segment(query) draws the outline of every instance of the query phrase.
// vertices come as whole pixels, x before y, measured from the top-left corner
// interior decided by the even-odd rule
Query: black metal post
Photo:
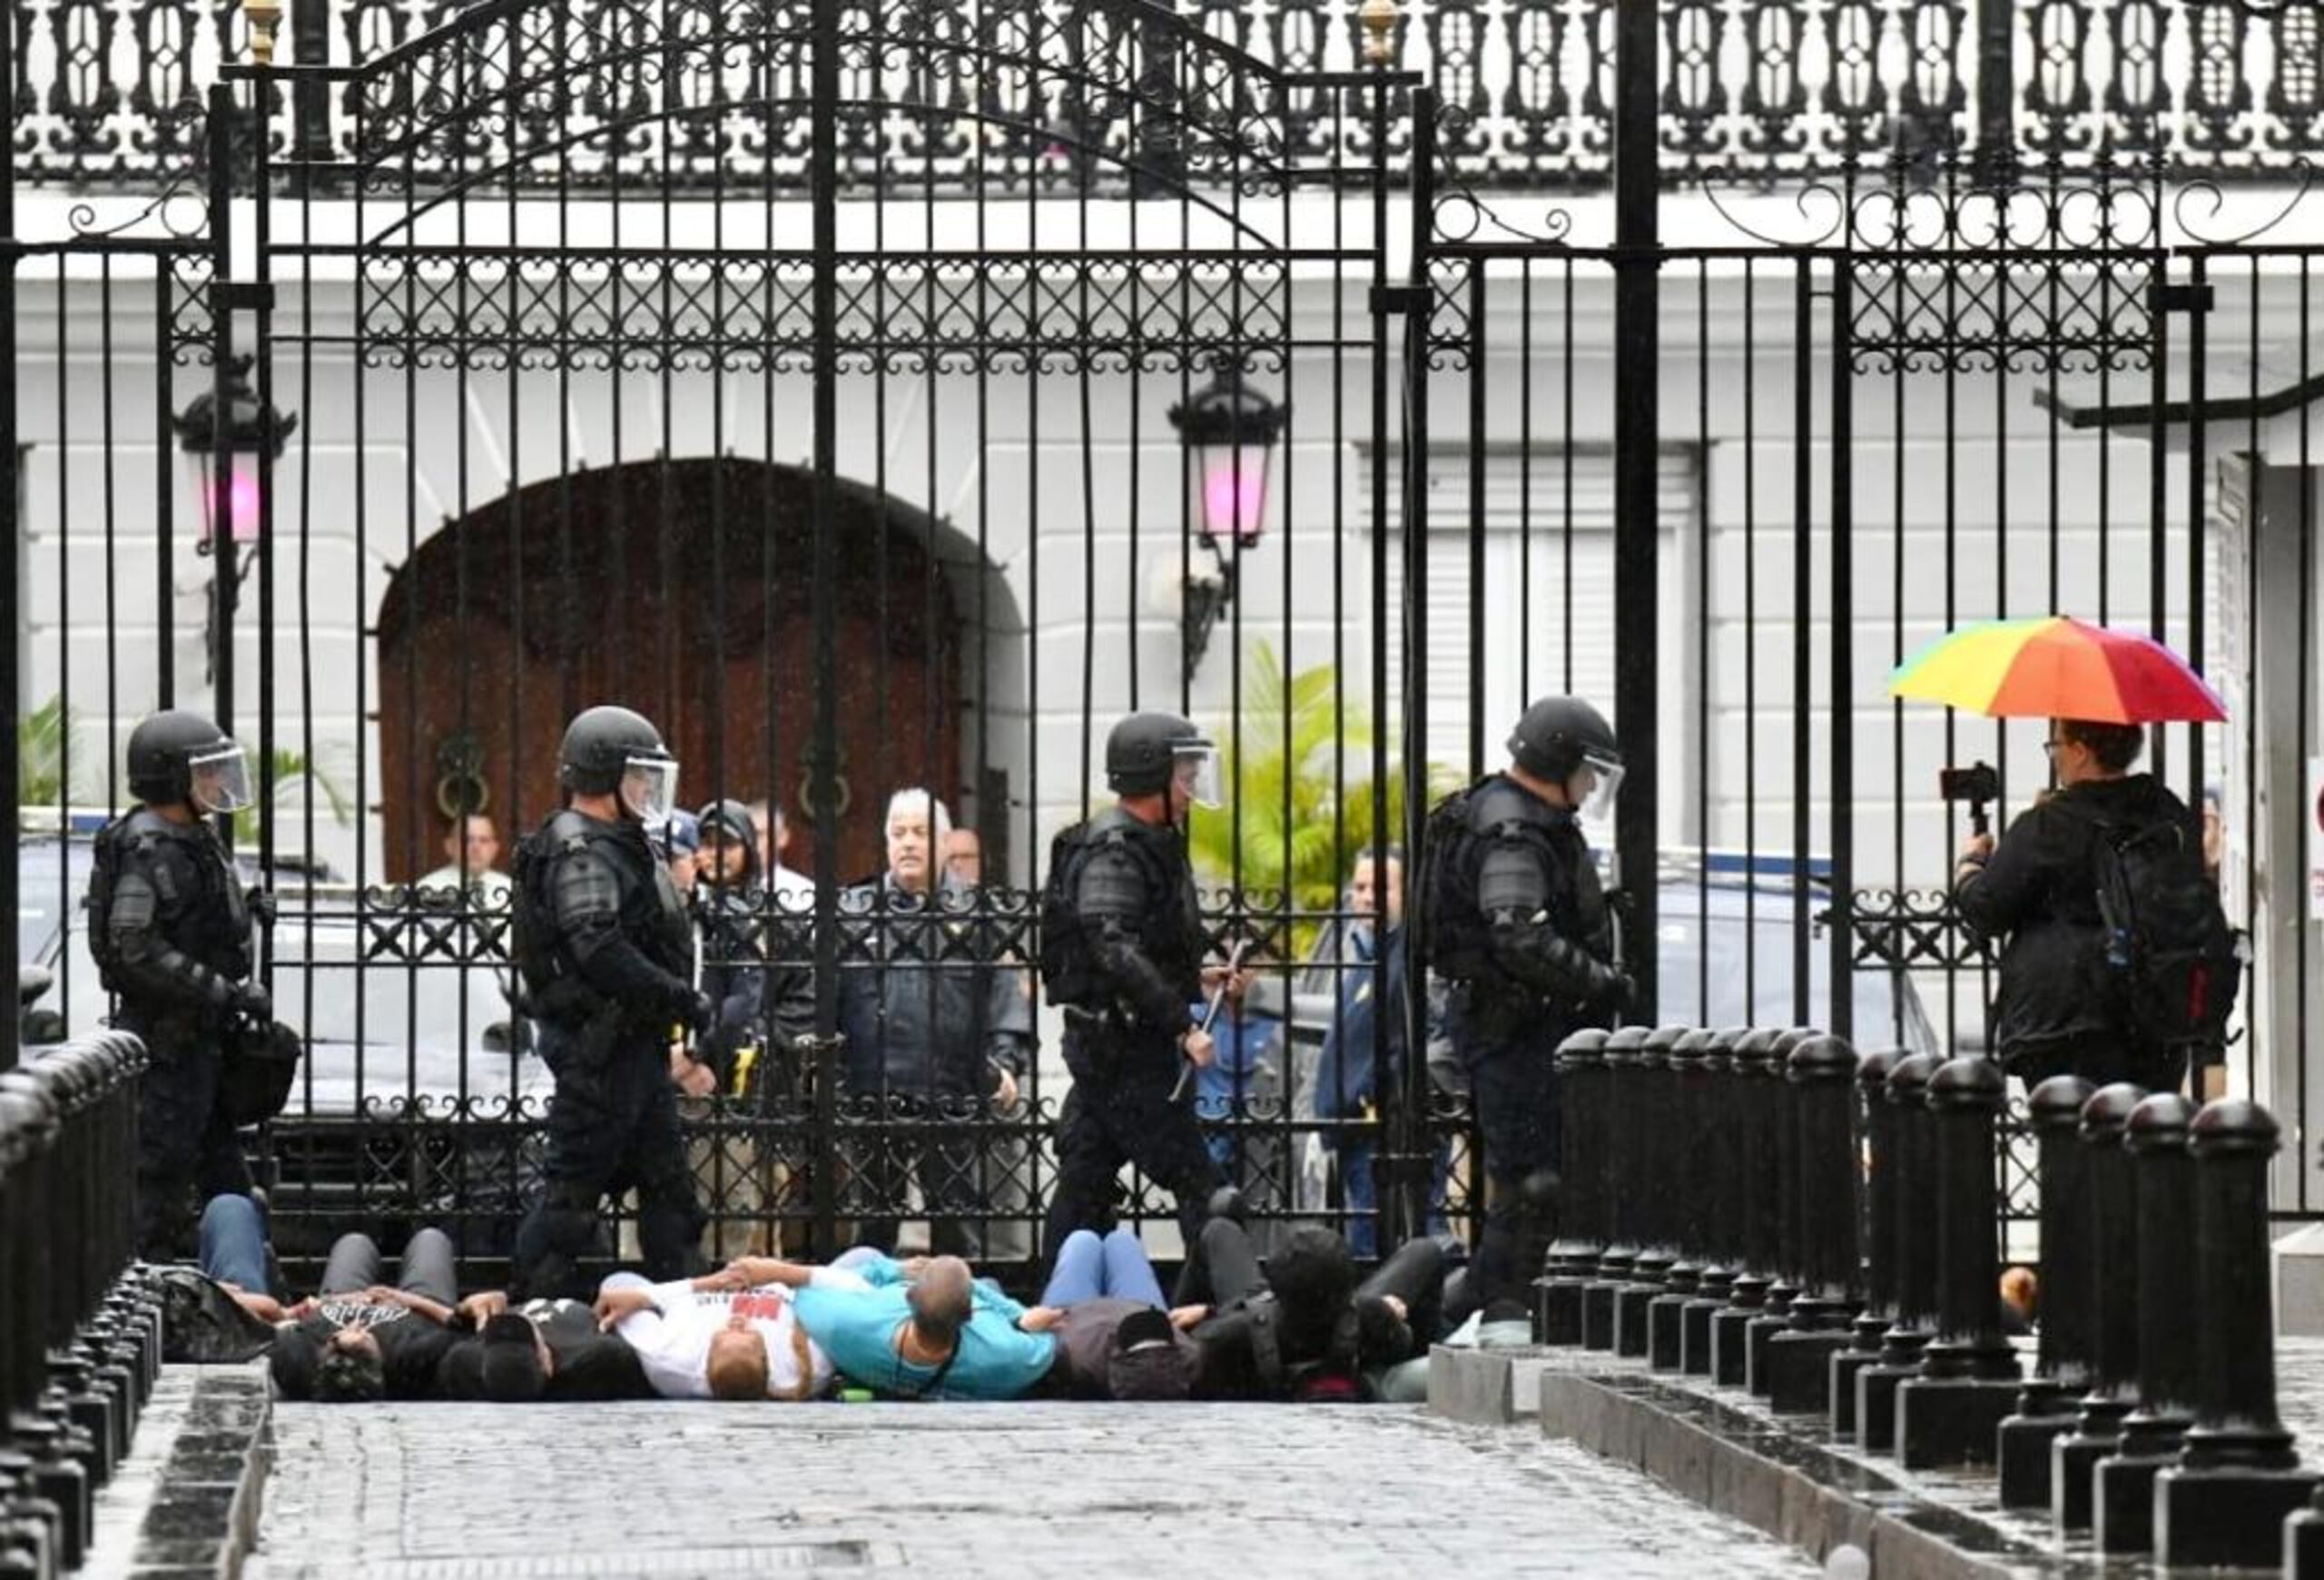
[[[1885,1451],[1895,1447],[1896,1392],[1905,1379],[1917,1375],[1919,1357],[1932,1338],[1937,1296],[1935,1231],[1927,1210],[1935,1191],[1931,1113],[1925,1101],[1929,1081],[1944,1062],[1940,1055],[1922,1052],[1898,1062],[1887,1075],[1885,1096],[1895,1127],[1894,1230],[1897,1272],[1896,1317],[1883,1334],[1878,1361],[1857,1371],[1855,1411],[1856,1440],[1861,1449]]]
[[[2082,1398],[2076,1429],[2053,1443],[2053,1525],[2060,1538],[2090,1528],[2094,1465],[2115,1449],[2121,1423],[2132,1407],[2138,1364],[2136,1312],[2139,1249],[2135,1220],[2135,1183],[2127,1150],[2121,1144],[2129,1117],[2146,1095],[2142,1088],[2123,1081],[2103,1087],[2093,1095],[2082,1112],[2081,1133],[2090,1150],[2089,1185],[2090,1223],[2081,1254],[2088,1259],[2086,1279],[2093,1320],[2090,1331],[2090,1389]]]
[[[812,0],[811,137],[812,369],[812,568],[814,586],[829,589],[838,585],[837,459],[838,309],[837,202],[842,0]],[[816,859],[814,913],[816,1054],[812,1066],[812,1099],[819,1138],[812,1179],[813,1243],[822,1260],[837,1253],[838,1005],[839,947],[837,919],[838,808],[838,685],[836,599],[813,598],[813,785]]]
[[[1688,1033],[1685,1028],[1654,1028],[1640,1049],[1624,1111],[1634,1147],[1631,1190],[1635,1198],[1638,1251],[1631,1263],[1631,1279],[1616,1294],[1615,1351],[1621,1356],[1646,1357],[1649,1352],[1649,1317],[1652,1304],[1664,1291],[1668,1269],[1676,1259],[1669,1237],[1673,1200],[1672,1061],[1677,1045]]]
[[[2016,106],[2014,31],[2021,0],[1979,0],[1978,30],[1977,146],[1973,161],[1978,183],[1992,189],[2009,184],[2017,165]]]
[[[1847,1322],[1856,1308],[1859,1281],[1856,1239],[1860,1180],[1852,1119],[1858,1060],[1845,1038],[1819,1035],[1804,1040],[1791,1053],[1786,1067],[1796,1131],[1795,1214],[1801,1291],[1792,1301],[1789,1327],[1771,1338],[1768,1351],[1770,1407],[1778,1412],[1829,1415],[1833,1358],[1848,1344]]]
[[[1768,1264],[1773,1274],[1762,1311],[1746,1326],[1745,1387],[1757,1397],[1769,1396],[1773,1383],[1768,1368],[1768,1348],[1776,1335],[1790,1328],[1792,1304],[1804,1287],[1798,1266],[1798,1119],[1788,1081],[1788,1061],[1795,1049],[1817,1033],[1803,1027],[1777,1032],[1771,1068],[1766,1134],[1768,1144],[1758,1176],[1761,1206],[1771,1231]]]
[[[2038,1305],[2039,1337],[2035,1374],[2021,1390],[2016,1411],[2002,1423],[1999,1447],[1999,1486],[2004,1507],[2042,1509],[2051,1506],[2052,1444],[2073,1426],[2078,1397],[2088,1387],[2091,1313],[2088,1259],[2081,1245],[2089,1220],[2088,1150],[2080,1137],[2081,1114],[2094,1089],[2080,1077],[2060,1074],[2039,1083],[2029,1095],[2029,1111],[2039,1150],[2041,1279]]]
[[[1735,1184],[1741,1138],[1733,1116],[1738,1089],[1737,1047],[1750,1033],[1745,1027],[1715,1032],[1699,1062],[1701,1089],[1690,1154],[1699,1171],[1703,1245],[1695,1296],[1687,1301],[1681,1316],[1680,1369],[1689,1375],[1709,1375],[1712,1368],[1712,1318],[1731,1299],[1736,1278],[1741,1217]]]
[[[313,167],[331,161],[334,143],[331,84],[307,70],[329,65],[331,0],[288,0],[294,62],[301,70],[292,87],[293,137],[292,154],[298,185],[302,191],[313,184]]]
[[[2162,1566],[2256,1567],[2279,1562],[2286,1521],[2307,1505],[2320,1483],[2314,1473],[2301,1470],[2292,1438],[2278,1417],[2267,1174],[2280,1137],[2278,1123],[2265,1109],[2245,1099],[2224,1099],[2206,1105],[2189,1126],[2196,1183],[2196,1299],[2201,1331],[2192,1425],[2187,1427],[2178,1464],[2155,1476],[2153,1508],[2155,1560]]]
[[[2152,1545],[2153,1477],[2178,1457],[2199,1388],[2198,1366],[2201,1339],[2197,1304],[2188,1294],[2200,1287],[2195,1251],[2195,1165],[2188,1144],[2197,1106],[2177,1092],[2150,1095],[2133,1110],[2125,1126],[2125,1145],[2132,1157],[2139,1250],[2139,1405],[2121,1424],[2118,1452],[2098,1461],[2093,1486],[2093,1536],[2101,1553],[2143,1553]]]
[[[1665,1059],[1669,1096],[1666,1174],[1669,1205],[1664,1228],[1674,1259],[1664,1273],[1664,1291],[1650,1303],[1647,1318],[1649,1359],[1654,1369],[1676,1370],[1683,1365],[1683,1313],[1698,1294],[1705,1259],[1703,1240],[1711,1181],[1705,1145],[1705,1115],[1711,1080],[1706,1063],[1718,1041],[1715,1033],[1700,1030],[1689,1032],[1673,1042]]]
[[[1934,1113],[1937,1160],[1938,1335],[1923,1353],[1920,1377],[1906,1381],[1898,1388],[1896,1437],[1899,1464],[1909,1469],[1994,1463],[1999,1423],[2015,1405],[2021,1372],[1999,1315],[1997,1177],[1994,1163],[1998,1120],[2006,1100],[2006,1081],[1996,1062],[1974,1055],[1949,1061],[1931,1078],[1927,1101]]]
[[[1710,1325],[1711,1378],[1718,1384],[1740,1387],[1747,1381],[1748,1334],[1751,1323],[1767,1316],[1775,1250],[1774,1203],[1769,1185],[1775,1127],[1780,1116],[1780,1031],[1758,1028],[1736,1042],[1733,1053],[1735,1098],[1720,1123],[1733,1134],[1732,1168],[1726,1181],[1737,1210],[1735,1274],[1728,1286],[1730,1304],[1713,1313]]]
[[[1887,1075],[1905,1056],[1900,1051],[1878,1050],[1859,1055],[1853,1107],[1858,1150],[1864,1160],[1865,1304],[1851,1321],[1849,1345],[1831,1358],[1828,1392],[1830,1429],[1836,1437],[1852,1440],[1856,1433],[1856,1375],[1877,1360],[1883,1335],[1895,1318],[1897,1274],[1896,1252],[1896,1131],[1893,1111],[1885,1100]]]
[[[1597,1277],[1583,1291],[1582,1343],[1586,1348],[1612,1350],[1616,1338],[1615,1322],[1617,1292],[1630,1283],[1639,1252],[1637,1131],[1642,1119],[1637,1082],[1642,1069],[1642,1051],[1649,1032],[1645,1027],[1628,1026],[1610,1033],[1603,1046],[1604,1141],[1602,1178],[1606,1193],[1606,1242],[1597,1259]]]
[[[0,351],[8,364],[0,376],[0,528],[5,563],[0,563],[0,729],[14,750],[19,737],[21,706],[18,634],[22,627],[17,549],[25,526],[19,517],[22,485],[17,410],[18,364],[16,311],[18,247],[15,225],[15,136],[0,139]],[[0,1005],[5,1005],[6,1027],[0,1033],[0,1072],[16,1063],[20,1039],[19,876],[15,844],[21,813],[17,775],[12,771],[0,775],[0,826],[11,831],[11,850],[0,864]],[[0,27],[0,82],[13,96],[16,81],[17,39],[14,11]]]
[[[1594,1029],[1571,1033],[1558,1051],[1563,1156],[1562,1200],[1558,1236],[1548,1250],[1547,1272],[1535,1287],[1535,1339],[1539,1343],[1571,1346],[1581,1343],[1584,1290],[1598,1274],[1599,1254],[1607,1243],[1605,1215],[1610,1197],[1602,1141],[1608,1122],[1608,1073],[1603,1053],[1609,1033]]]
[[[1651,3],[1630,3],[1614,8],[1613,170],[1615,192],[1615,609],[1619,645],[1614,716],[1628,769],[1617,811],[1617,847],[1623,894],[1623,960],[1636,987],[1632,1009],[1643,1021],[1655,1019],[1658,1001],[1658,659],[1661,592],[1657,561],[1659,538],[1659,309],[1658,294],[1660,123],[1659,19]]]

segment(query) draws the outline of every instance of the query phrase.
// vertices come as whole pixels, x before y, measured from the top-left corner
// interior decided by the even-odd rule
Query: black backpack
[[[2093,853],[2096,900],[2102,929],[2097,976],[2110,1000],[2116,1025],[2128,1035],[2170,1047],[2223,1044],[2225,1026],[2240,992],[2242,955],[2238,936],[2227,923],[2216,884],[2205,870],[2199,841],[2187,819],[2175,816],[2139,825],[2097,822]]]
[[[119,881],[123,854],[133,839],[126,828],[133,813],[104,824],[93,839],[93,866],[84,904],[87,913],[86,946],[99,973],[101,983],[108,992],[120,993],[123,986],[117,979],[120,962],[110,931],[110,910]]]
[[[556,1006],[560,978],[552,952],[554,906],[546,888],[555,856],[586,844],[585,836],[557,830],[556,817],[517,841],[512,865],[510,897],[509,951],[516,972],[518,1002],[512,1006],[525,1015],[537,1015]]]
[[[1039,906],[1039,963],[1042,985],[1050,1002],[1086,1008],[1099,990],[1099,978],[1077,908],[1075,894],[1089,825],[1086,821],[1060,830],[1052,841]]]

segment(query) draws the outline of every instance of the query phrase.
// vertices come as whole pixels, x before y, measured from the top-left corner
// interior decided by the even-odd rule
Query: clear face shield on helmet
[[[206,815],[230,814],[252,805],[246,754],[240,744],[229,741],[191,755],[188,759],[191,800],[200,812]]]
[[[671,757],[632,757],[626,760],[618,793],[624,807],[652,829],[666,825],[675,806],[679,764]]]
[[[1216,748],[1207,742],[1188,742],[1173,748],[1173,769],[1175,783],[1191,803],[1214,811],[1223,805]]]
[[[1567,780],[1569,794],[1573,799],[1578,815],[1587,821],[1599,822],[1611,818],[1625,771],[1620,762],[1591,753],[1586,755],[1580,769]]]

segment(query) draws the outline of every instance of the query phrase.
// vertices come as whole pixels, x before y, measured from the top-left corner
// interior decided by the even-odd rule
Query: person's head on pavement
[[[1125,1402],[1179,1401],[1189,1397],[1194,1378],[1195,1358],[1191,1346],[1182,1343],[1167,1314],[1157,1308],[1128,1313],[1117,1328],[1107,1371],[1108,1388],[1114,1400]]]
[[[930,1259],[910,1288],[907,1303],[911,1315],[908,1340],[920,1353],[906,1358],[925,1364],[938,1363],[951,1355],[973,1312],[973,1279],[969,1265],[958,1256],[941,1256]]]
[[[743,1402],[765,1399],[769,1385],[769,1366],[764,1337],[739,1312],[729,1318],[726,1326],[711,1338],[704,1376],[712,1397],[721,1400]]]
[[[387,1390],[384,1358],[377,1337],[362,1327],[341,1327],[323,1343],[314,1359],[311,1374],[311,1397],[318,1403],[369,1403],[384,1398]]]
[[[1286,1335],[1295,1340],[1312,1340],[1330,1333],[1348,1307],[1357,1284],[1356,1269],[1345,1241],[1338,1233],[1316,1224],[1295,1226],[1266,1264],[1266,1281],[1282,1310]]]
[[[519,1313],[502,1313],[487,1319],[480,1333],[479,1359],[481,1397],[497,1402],[532,1402],[540,1399],[555,1369],[555,1357],[533,1322]]]

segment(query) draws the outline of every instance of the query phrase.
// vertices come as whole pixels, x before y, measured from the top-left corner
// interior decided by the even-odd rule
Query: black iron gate
[[[277,999],[316,1047],[292,1113],[265,1137],[284,1238],[443,1217],[489,1257],[533,1180],[546,1079],[506,1004],[506,895],[484,874],[552,804],[556,734],[577,706],[619,699],[656,717],[685,761],[685,800],[760,803],[771,885],[706,970],[757,965],[787,985],[761,1015],[749,1090],[702,1101],[697,1162],[724,1248],[833,1243],[915,1216],[1001,1262],[1029,1255],[1049,1172],[1056,1027],[1028,979],[1047,837],[1103,793],[1092,767],[1110,717],[1137,704],[1187,709],[1229,748],[1231,807],[1195,829],[1218,943],[1257,966],[1225,1068],[1196,1098],[1262,1223],[1314,1213],[1371,1232],[1470,1212],[1479,1190],[1452,1060],[1410,1061],[1400,1096],[1350,1078],[1347,1036],[1380,970],[1355,884],[1394,911],[1393,844],[1436,788],[1485,767],[1528,695],[1563,687],[1610,701],[1634,760],[1618,837],[1630,963],[1662,1020],[1803,1021],[1925,1046],[1977,1046],[1991,977],[1942,893],[1962,817],[1934,795],[1937,767],[1986,756],[2019,801],[2042,775],[2031,734],[1887,703],[1880,676],[1926,636],[1972,618],[2059,609],[2151,625],[2209,667],[2239,710],[2228,731],[2171,731],[2157,755],[2174,786],[2220,803],[2224,882],[2260,943],[2234,1079],[2302,1117],[2317,950],[2306,850],[2317,721],[2305,190],[2224,193],[2240,114],[2211,44],[2185,119],[2125,76],[2099,110],[2068,68],[2125,14],[1939,1],[1829,8],[1512,5],[1502,65],[1453,8],[1159,8],[1133,0],[714,6],[698,0],[496,1],[449,13],[296,6],[288,64],[233,65],[205,99],[166,49],[130,103],[88,96],[66,71],[0,167],[14,374],[0,410],[20,745],[7,923],[57,981],[27,1031],[84,1031],[105,1010],[74,931],[90,823],[120,799],[119,742],[148,706],[212,706],[260,751],[267,803],[236,841],[282,904],[267,948]],[[982,864],[932,908],[890,903],[890,822],[939,800]],[[968,1015],[1010,1079],[915,1067],[916,1024]],[[2313,119],[2281,82],[2249,175],[2290,182]],[[143,183],[35,229],[16,201],[27,179]],[[238,10],[195,5],[234,59],[253,42]],[[2313,1207],[2305,1160],[2285,1164],[2280,1204]],[[2313,44],[2270,13],[2279,64]]]

